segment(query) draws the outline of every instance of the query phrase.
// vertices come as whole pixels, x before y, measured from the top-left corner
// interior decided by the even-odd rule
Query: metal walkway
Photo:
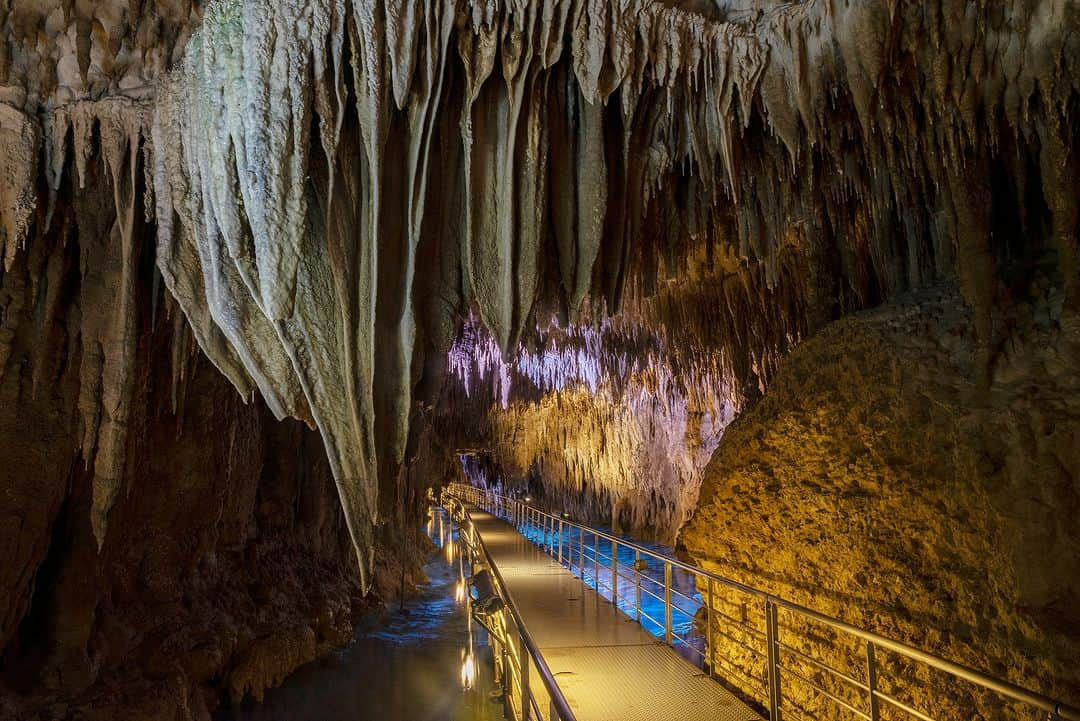
[[[776,721],[849,718],[865,721],[984,719],[1016,721],[1080,721],[1080,710],[1051,698],[686,563],[636,543],[546,512],[517,499],[459,483],[444,490],[444,505],[463,526],[475,570],[489,568],[494,596],[506,604],[486,616],[497,648],[496,667],[502,673],[508,717],[515,721],[758,720],[762,718],[716,683],[723,678]]]
[[[470,504],[465,507],[507,589],[578,721],[762,721],[760,716],[587,586],[508,523]]]

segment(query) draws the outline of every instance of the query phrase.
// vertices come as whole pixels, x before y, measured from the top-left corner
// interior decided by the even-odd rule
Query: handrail
[[[481,535],[474,530],[471,536],[491,573],[499,590],[499,594],[511,616],[519,636],[535,665],[548,692],[551,704],[558,713],[559,721],[577,721],[575,716],[537,645],[529,632],[497,566],[491,556]],[[464,512],[463,517],[469,517]]]
[[[559,528],[570,527],[656,559],[669,566],[740,592],[765,603],[767,611],[766,635],[769,648],[776,651],[775,657],[770,653],[770,693],[769,706],[774,718],[778,716],[780,698],[779,669],[771,668],[778,664],[781,645],[775,636],[776,610],[781,609],[865,641],[871,675],[875,672],[873,648],[884,649],[977,686],[1051,714],[1051,718],[1066,721],[1080,721],[1080,710],[1002,679],[996,678],[904,643],[858,627],[801,605],[665,555],[660,554],[639,544],[546,512],[523,502],[491,491],[462,484],[451,484],[448,490],[453,494],[472,495],[479,501],[482,496],[527,509],[529,519],[536,517],[550,519],[553,533],[556,523]],[[871,682],[869,688],[873,709],[876,699],[881,699],[917,714],[914,709],[886,695]],[[671,632],[669,627],[667,633],[669,641]],[[536,522],[526,519],[526,524]],[[599,563],[593,561],[598,570]],[[670,609],[664,614],[670,616]]]

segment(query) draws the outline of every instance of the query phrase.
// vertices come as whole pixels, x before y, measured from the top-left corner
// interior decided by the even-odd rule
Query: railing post
[[[714,638],[713,621],[714,587],[712,577],[706,577],[707,583],[707,612],[706,617],[707,629],[706,638],[708,663],[710,677],[715,676],[715,657]]]
[[[870,705],[870,717],[871,721],[879,721],[880,717],[880,712],[879,701],[876,694],[877,678],[877,670],[875,656],[875,646],[869,639],[866,643],[866,648],[868,688]]]
[[[664,566],[664,592],[665,614],[665,641],[668,645],[672,644],[673,631],[672,612],[672,567],[670,562],[665,561]]]
[[[611,584],[612,602],[618,609],[618,562],[617,558],[618,548],[618,544],[616,540],[612,539],[611,544],[611,569],[612,579]]]
[[[563,534],[564,522],[562,518],[560,518],[558,524],[558,534],[559,532],[558,541],[558,554],[557,559],[560,565],[562,564],[563,552]]]
[[[635,549],[635,582],[636,586],[635,593],[635,605],[636,619],[640,624],[641,618],[641,575],[640,564],[641,556],[640,551]]]
[[[584,583],[586,578],[585,555],[585,531],[584,526],[579,526],[580,573],[580,577]]]
[[[765,605],[766,621],[766,633],[768,672],[770,721],[781,721],[781,704],[782,694],[780,682],[779,635],[777,608],[773,601],[766,599]]]
[[[531,694],[529,686],[529,657],[524,637],[519,632],[518,637],[518,642],[519,665],[521,676],[521,691],[522,721],[529,721],[531,714]]]
[[[593,548],[593,583],[596,587],[596,595],[598,596],[600,592],[600,538],[594,531],[593,536],[593,544],[596,548]]]

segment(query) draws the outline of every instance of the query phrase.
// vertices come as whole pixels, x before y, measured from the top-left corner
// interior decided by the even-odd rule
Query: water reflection
[[[491,695],[497,688],[492,679],[491,650],[482,631],[471,635],[465,609],[455,601],[455,590],[460,578],[460,559],[452,551],[436,556],[425,568],[430,582],[400,611],[394,608],[359,632],[349,646],[298,671],[280,687],[267,692],[264,703],[246,702],[240,707],[215,714],[215,721],[501,721],[501,701],[493,701]],[[452,549],[456,530],[438,513],[428,524],[428,531],[438,545]],[[462,690],[466,680],[472,690]]]
[[[637,574],[633,569],[638,557],[633,549],[619,545],[618,550],[618,608],[629,616],[638,620],[648,632],[661,639],[665,637],[664,569],[662,561],[641,556],[646,562]],[[562,546],[564,563],[590,587],[606,599],[612,600],[611,542],[590,533],[582,534],[567,527],[560,533],[532,522],[523,522],[518,527],[522,534],[532,542],[543,547]],[[676,567],[672,569],[672,609],[671,620],[674,650],[695,665],[701,666],[705,652],[705,640],[695,625],[695,616],[704,603],[692,575]],[[634,543],[663,558],[674,558],[674,550],[665,545],[641,540],[626,534],[618,534],[622,540]],[[597,529],[612,536],[611,528],[596,525]],[[641,593],[637,594],[638,577]]]

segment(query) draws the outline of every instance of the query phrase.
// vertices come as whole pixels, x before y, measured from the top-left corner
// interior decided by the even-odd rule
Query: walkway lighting
[[[476,666],[475,661],[471,652],[464,654],[461,670],[461,679],[462,685],[465,690],[469,690],[473,688],[475,684],[476,674]]]

